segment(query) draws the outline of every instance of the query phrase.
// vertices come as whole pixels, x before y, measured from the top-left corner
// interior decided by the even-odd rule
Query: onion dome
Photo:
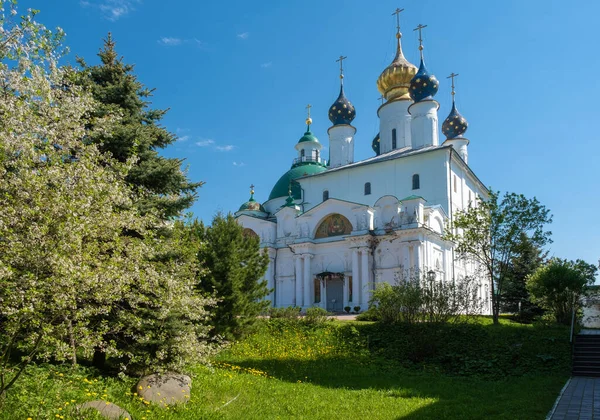
[[[382,72],[377,81],[377,86],[380,93],[384,96],[386,100],[410,100],[409,93],[410,82],[417,72],[417,68],[406,59],[403,54],[401,44],[401,32],[396,33],[397,43],[397,49],[395,58],[389,66]]]
[[[439,83],[436,77],[428,72],[425,66],[423,57],[421,58],[419,70],[410,82],[410,96],[416,103],[425,99],[432,99],[438,91]]]
[[[317,137],[311,132],[309,128],[308,128],[306,132],[304,134],[299,140],[298,143],[310,142],[319,143],[320,143]]]
[[[329,110],[329,118],[333,125],[348,125],[352,122],[356,115],[356,112],[354,107],[346,97],[344,93],[343,84],[341,86],[339,95],[337,99],[332,105]]]
[[[442,131],[445,136],[449,139],[460,137],[465,133],[468,127],[468,124],[466,120],[458,111],[454,102],[453,101],[452,108],[450,113],[444,122],[442,126]]]
[[[378,155],[380,154],[380,133],[378,133],[374,138],[372,142],[372,148],[374,152]]]
[[[238,211],[240,212],[243,211],[254,211],[258,212],[267,213],[263,206],[258,202],[254,200],[254,186],[251,186],[251,192],[250,190],[251,195],[249,200],[245,203],[241,205]]]
[[[466,131],[468,127],[468,124],[466,120],[458,111],[456,107],[455,100],[455,93],[454,78],[459,74],[452,73],[448,78],[452,78],[452,89],[451,93],[452,97],[452,108],[450,113],[443,123],[442,126],[442,131],[445,136],[449,139],[453,139],[462,136]]]
[[[312,163],[305,164],[294,166],[281,176],[274,186],[269,196],[269,200],[282,197],[289,197],[288,190],[291,183],[292,187],[292,192],[291,196],[295,199],[302,199],[302,193],[300,184],[296,182],[291,182],[297,179],[306,176],[320,173],[326,171],[327,169],[323,164]]]

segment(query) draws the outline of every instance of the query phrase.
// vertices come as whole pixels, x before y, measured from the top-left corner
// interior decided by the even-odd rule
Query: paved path
[[[548,415],[548,420],[585,420],[600,419],[600,378],[582,377],[572,377],[559,397],[553,411]]]

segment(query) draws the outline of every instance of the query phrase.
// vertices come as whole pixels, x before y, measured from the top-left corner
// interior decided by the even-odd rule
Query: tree
[[[243,229],[231,214],[224,215],[219,213],[214,218],[210,227],[202,227],[205,245],[198,253],[199,262],[206,270],[200,274],[198,288],[204,292],[210,294],[215,293],[218,302],[213,312],[214,334],[222,336],[228,339],[238,338],[244,335],[255,322],[257,316],[269,306],[270,302],[264,299],[269,293],[266,281],[261,279],[267,270],[268,262],[268,255],[259,248],[259,238],[252,235],[245,235]]]
[[[452,229],[445,235],[446,239],[454,242],[457,257],[475,262],[480,265],[491,282],[490,289],[494,324],[498,323],[501,298],[511,263],[519,252],[520,238],[525,234],[533,247],[542,248],[551,241],[551,232],[545,230],[545,225],[553,221],[550,212],[535,198],[529,199],[522,195],[513,193],[506,193],[500,201],[499,192],[490,191],[489,197],[486,201],[478,197],[476,205],[459,212],[454,217]]]
[[[546,253],[539,248],[533,246],[527,235],[521,234],[519,241],[517,253],[510,263],[508,268],[503,291],[500,297],[501,301],[501,310],[504,312],[517,313],[519,318],[524,321],[530,321],[534,317],[542,314],[544,310],[531,302],[530,295],[526,287],[526,280],[529,275],[533,274],[544,261]]]
[[[101,64],[89,67],[81,57],[77,59],[83,70],[78,82],[91,90],[93,96],[100,104],[94,111],[94,116],[121,115],[119,123],[114,130],[97,132],[89,138],[98,145],[101,151],[111,153],[114,159],[120,162],[125,162],[133,157],[137,159],[126,177],[126,181],[134,187],[150,192],[136,203],[142,211],[155,211],[164,219],[181,216],[183,211],[191,206],[196,197],[196,190],[204,183],[200,182],[192,183],[181,169],[183,159],[167,158],[159,155],[157,149],[164,148],[176,141],[176,137],[159,124],[168,110],[151,109],[149,100],[154,90],[146,88],[133,73],[134,66],[124,63],[115,50],[115,42],[109,33],[99,54]]]
[[[555,258],[539,268],[527,278],[527,288],[531,295],[534,302],[553,314],[557,323],[570,324],[573,311],[577,311],[581,305],[580,299],[585,292],[586,287],[594,284],[597,269],[595,265],[589,264],[581,260],[569,261],[563,259]]]
[[[152,355],[144,355],[147,368],[180,367],[186,362],[205,358],[213,350],[207,339],[206,306],[213,303],[194,292],[194,278],[181,275],[180,264],[157,264],[151,259],[167,245],[153,233],[160,220],[151,213],[142,214],[131,204],[140,198],[139,192],[133,192],[125,180],[134,160],[119,162],[86,140],[112,130],[120,122],[113,117],[94,114],[97,104],[89,93],[71,81],[78,77],[74,70],[58,66],[62,33],[54,34],[35,21],[34,10],[15,23],[10,19],[17,14],[14,2],[0,1],[7,12],[0,17],[0,147],[0,396],[16,382],[29,363],[38,358],[77,361],[78,355],[89,356],[98,346],[113,356],[128,358],[134,357],[104,338],[110,333],[121,333],[141,343],[151,340],[160,344]],[[145,322],[144,314],[148,309],[154,313],[153,321],[157,324],[175,315],[182,323],[182,328],[168,336],[160,326],[145,329],[142,335],[132,336],[132,328]],[[108,313],[120,314],[99,324],[93,321]],[[139,235],[122,235],[125,230]]]

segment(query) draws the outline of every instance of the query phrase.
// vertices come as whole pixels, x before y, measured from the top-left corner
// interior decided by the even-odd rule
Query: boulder
[[[154,374],[143,377],[136,386],[136,391],[140,397],[149,402],[165,406],[178,404],[187,402],[190,398],[191,386],[191,378],[185,375],[174,373],[165,373],[163,374]]]
[[[106,401],[98,400],[93,400],[77,406],[78,411],[82,411],[86,410],[93,409],[97,410],[101,416],[107,419],[122,420],[132,420],[132,416],[125,410],[117,405]]]

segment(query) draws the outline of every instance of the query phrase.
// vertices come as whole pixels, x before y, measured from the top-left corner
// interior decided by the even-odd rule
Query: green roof
[[[319,141],[316,136],[315,137],[311,131],[306,131],[303,136],[303,138],[302,136],[298,142],[298,143],[309,142],[314,142],[319,143]]]
[[[290,184],[292,182],[292,197],[296,199],[301,199],[301,192],[299,184],[291,181],[306,175],[311,175],[323,172],[327,170],[323,165],[315,163],[307,163],[302,165],[296,166],[287,171],[277,182],[273,188],[269,196],[269,200],[281,197],[287,197]]]
[[[247,202],[241,205],[238,211],[257,211],[266,213],[266,211],[261,204],[255,201],[252,195],[250,199],[248,202]]]

